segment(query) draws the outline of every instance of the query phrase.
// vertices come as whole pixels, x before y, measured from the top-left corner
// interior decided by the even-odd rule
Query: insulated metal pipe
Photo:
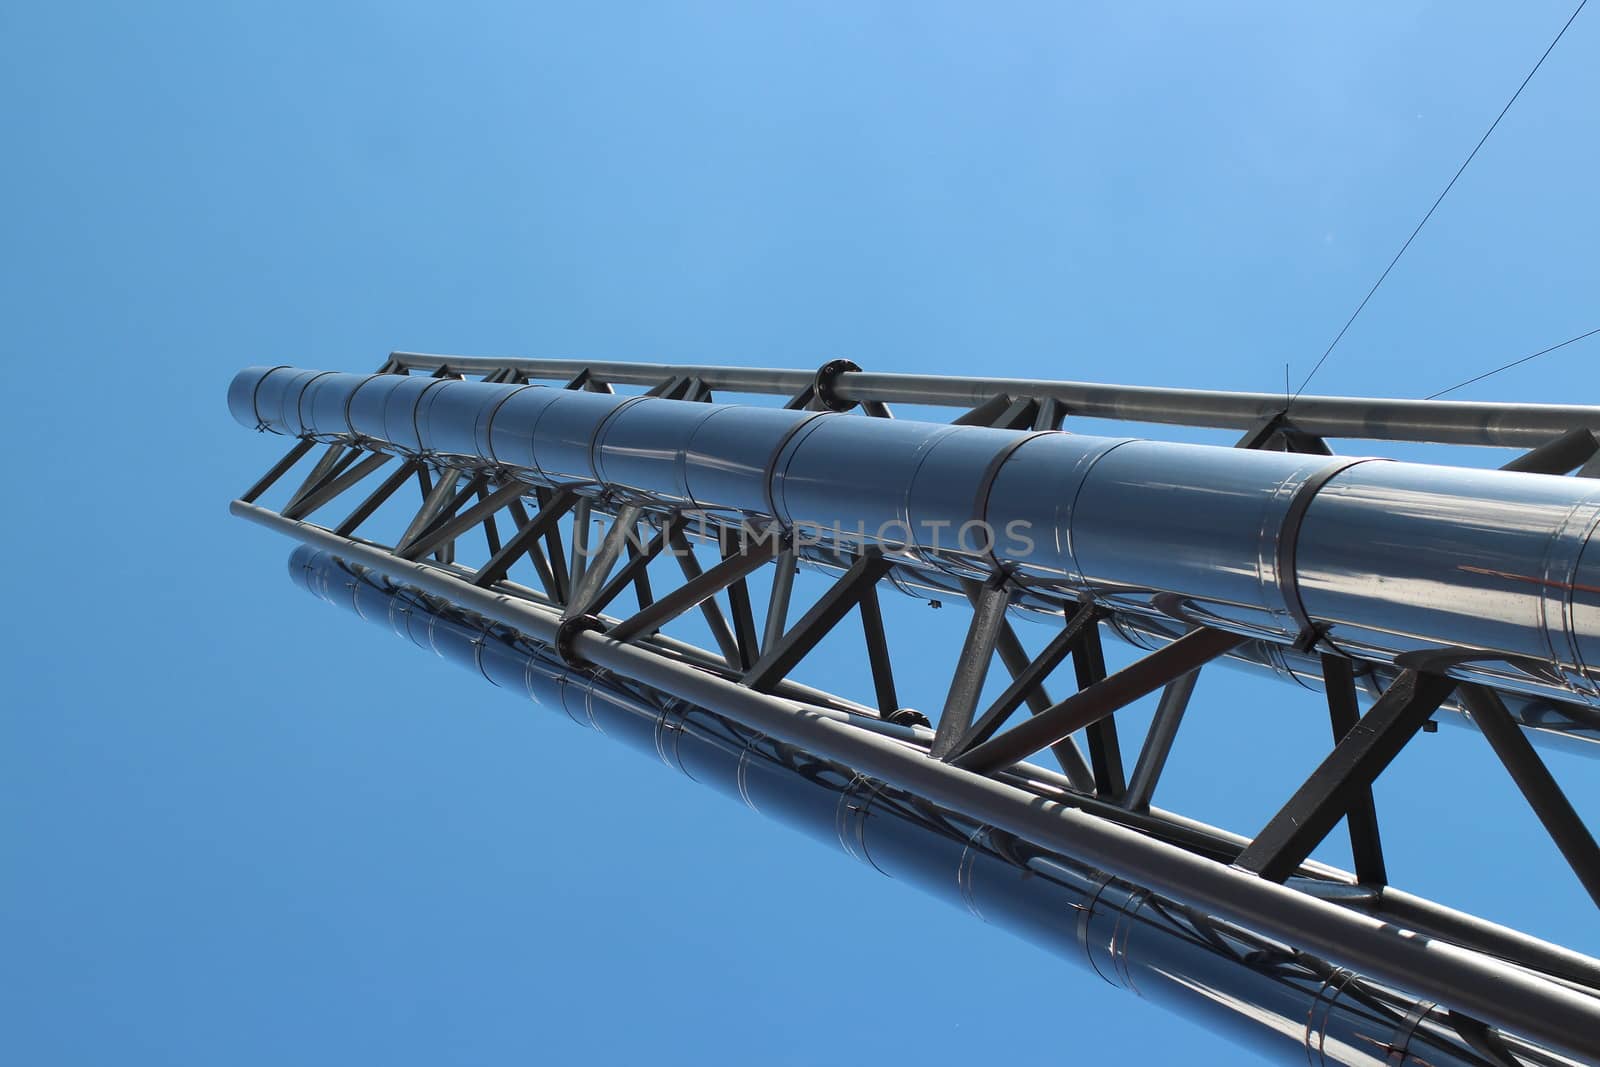
[[[362,443],[466,467],[495,467],[526,481],[657,507],[698,509],[731,522],[755,518],[809,531],[841,552],[874,545],[899,562],[959,578],[985,579],[1001,568],[1029,593],[1071,600],[1085,594],[1118,614],[1164,624],[1204,625],[1280,646],[1320,646],[1377,665],[1425,668],[1512,693],[1600,707],[1600,550],[1588,551],[1600,516],[1600,485],[1593,480],[1044,432],[1037,433],[386,374],[364,376],[262,366],[239,373],[229,390],[230,410],[245,425],[316,440]]]
[[[1107,872],[1082,858],[1045,847],[960,810],[751,728],[749,724],[608,670],[572,668],[536,637],[323,550],[301,547],[291,556],[290,574],[299,586],[475,673],[495,685],[620,741],[717,790],[843,851],[883,874],[907,881],[1094,971],[1104,979],[1289,1062],[1373,1066],[1398,1062],[1482,1066],[1484,1049],[1498,1046],[1527,1066],[1578,1062],[1512,1034],[1493,1031],[1450,1010],[1458,1005],[1427,1002]]]

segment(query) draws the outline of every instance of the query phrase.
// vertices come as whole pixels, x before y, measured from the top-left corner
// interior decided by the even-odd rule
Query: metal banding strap
[[[820,418],[836,414],[830,411],[812,412],[805,418],[798,421],[785,432],[771,452],[763,470],[762,490],[769,516],[782,528],[789,525],[778,511],[773,488],[778,466],[785,452],[806,428],[811,426]]]
[[[445,377],[436,373],[428,385],[423,388],[411,403],[410,408],[412,431],[418,442],[418,455],[429,455],[429,450],[423,446],[421,430],[418,415],[425,399],[430,392],[444,383],[462,380],[458,378]],[[384,429],[387,435],[387,423]],[[447,368],[441,367],[441,372]],[[385,403],[387,411],[387,399]]]
[[[266,432],[271,429],[269,424],[262,419],[258,404],[259,391],[263,383],[273,372],[283,369],[295,369],[290,365],[283,365],[279,364],[269,368],[257,378],[251,390],[250,402],[251,410],[255,414],[257,432]]]
[[[1024,433],[1008,443],[992,458],[981,479],[976,492],[973,508],[973,521],[987,525],[987,513],[992,487],[1004,465],[1020,447],[1035,439],[1065,432],[1057,430],[1043,430]],[[988,530],[988,543],[986,554],[996,574],[1003,573],[1002,565],[996,553],[997,539],[991,526]]]
[[[1317,493],[1339,474],[1359,464],[1385,461],[1377,457],[1355,457],[1336,461],[1313,474],[1296,488],[1278,532],[1276,558],[1277,580],[1286,606],[1296,624],[1298,632],[1293,648],[1308,653],[1322,640],[1322,634],[1307,613],[1299,589],[1297,569],[1297,543],[1304,519]]]
[[[1323,1054],[1329,1022],[1335,1006],[1349,984],[1359,976],[1355,972],[1342,968],[1334,968],[1325,977],[1307,1010],[1305,1041],[1308,1063],[1313,1067],[1328,1067],[1328,1062]],[[1319,1007],[1322,1012],[1318,1018]]]
[[[361,388],[374,379],[381,377],[385,373],[381,371],[362,378],[361,382],[349,390],[345,397],[343,405],[343,418],[345,429],[349,432],[348,443],[355,447],[365,447],[362,436],[356,432],[350,422],[350,410],[355,396]]]
[[[596,451],[597,445],[611,424],[628,408],[648,399],[659,399],[643,395],[638,395],[626,399],[614,406],[600,421],[590,436],[587,451],[588,464],[598,480],[600,474]]]
[[[1408,1054],[1412,1040],[1421,1021],[1437,1007],[1436,1003],[1431,1001],[1419,1001],[1411,1010],[1391,1040],[1388,1052],[1388,1060],[1390,1064],[1403,1065],[1411,1058]]]
[[[493,383],[512,385],[491,407],[483,419],[484,425],[484,434],[482,443],[490,455],[479,457],[487,462],[499,466],[503,466],[493,452],[493,424],[500,411],[510,399],[524,389],[535,388],[531,385],[514,383]],[[474,428],[475,445],[477,442],[477,428],[475,423]]]

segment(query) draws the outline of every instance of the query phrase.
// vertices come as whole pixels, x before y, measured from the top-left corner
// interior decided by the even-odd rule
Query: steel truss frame
[[[1416,667],[1404,671],[1363,716],[1351,660],[1322,653],[1333,745],[1324,761],[1249,840],[1153,807],[1151,802],[1203,667],[1244,640],[1203,626],[1115,672],[1106,671],[1096,604],[1071,607],[1042,651],[1030,657],[1006,616],[1017,590],[1004,574],[965,586],[972,617],[936,724],[900,704],[877,588],[894,566],[872,548],[830,559],[837,577],[817,601],[795,614],[794,577],[803,554],[785,530],[774,528],[757,537],[677,511],[529,484],[502,470],[458,469],[364,445],[329,444],[277,509],[260,507],[259,499],[317,450],[301,439],[232,505],[236,514],[423,588],[549,642],[573,665],[598,665],[748,716],[746,724],[950,803],[1038,843],[1076,849],[1105,869],[1542,1043],[1600,1061],[1600,962],[1389,887],[1371,784],[1453,692],[1467,709],[1585,888],[1600,904],[1600,848],[1496,694]],[[1525,447],[1505,469],[1600,476],[1600,409],[1303,397],[1286,413],[1282,397],[1000,379],[871,374],[838,360],[815,372],[535,360],[495,360],[396,353],[380,370],[520,383],[543,379],[594,392],[643,385],[650,396],[711,401],[714,390],[782,396],[791,407],[893,418],[888,404],[964,406],[958,424],[1053,430],[1069,415],[1242,429],[1238,447],[1331,454],[1327,437]],[[796,684],[791,672],[853,612],[859,621],[874,691],[861,702]],[[1116,724],[1118,710],[1159,691],[1157,711],[1127,774]],[[366,537],[371,518],[412,482],[420,500],[403,531],[386,543]],[[1348,824],[1355,870],[1347,875],[1307,858],[1341,820]],[[714,652],[665,637],[663,627],[697,611],[713,636]],[[310,522],[392,464],[393,468],[335,524]],[[759,623],[748,578],[769,566],[774,576]],[[998,698],[979,708],[996,657],[1011,680]],[[1070,658],[1075,691],[1057,700],[1046,687]],[[485,553],[476,567],[458,562],[458,548],[480,533]],[[662,556],[671,557],[681,578],[664,585]],[[1024,762],[1048,751],[1058,774]],[[601,517],[611,521],[597,544],[590,533]],[[696,545],[718,557],[703,566]],[[526,566],[531,586],[512,580]]]

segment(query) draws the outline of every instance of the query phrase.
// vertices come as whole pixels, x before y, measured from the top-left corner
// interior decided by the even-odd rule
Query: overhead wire
[[[1580,0],[1577,6],[1458,169],[1349,317],[1291,397],[1290,404],[1301,395],[1389,275],[1481,149],[1585,6],[1588,0]]]
[[[1521,365],[1541,356],[1581,341],[1600,333],[1600,327],[1535,352],[1429,395],[1423,399],[1432,400],[1483,380],[1494,375]]]

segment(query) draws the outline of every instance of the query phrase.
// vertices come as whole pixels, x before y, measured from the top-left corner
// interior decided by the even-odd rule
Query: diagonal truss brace
[[[1492,691],[1476,685],[1463,685],[1458,689],[1461,700],[1570,866],[1593,900],[1600,905],[1600,847],[1498,695]]]
[[[1279,883],[1291,875],[1333,828],[1362,798],[1370,796],[1370,785],[1457,687],[1453,679],[1408,669],[1402,672],[1361,720],[1350,730],[1289,801],[1254,838],[1237,859],[1236,866]]]
[[[953,761],[957,766],[984,775],[1025,760],[1028,756],[1112,715],[1117,710],[1219,656],[1246,640],[1242,635],[1201,627],[1121,670],[1088,685],[1045,712],[977,746]]]

